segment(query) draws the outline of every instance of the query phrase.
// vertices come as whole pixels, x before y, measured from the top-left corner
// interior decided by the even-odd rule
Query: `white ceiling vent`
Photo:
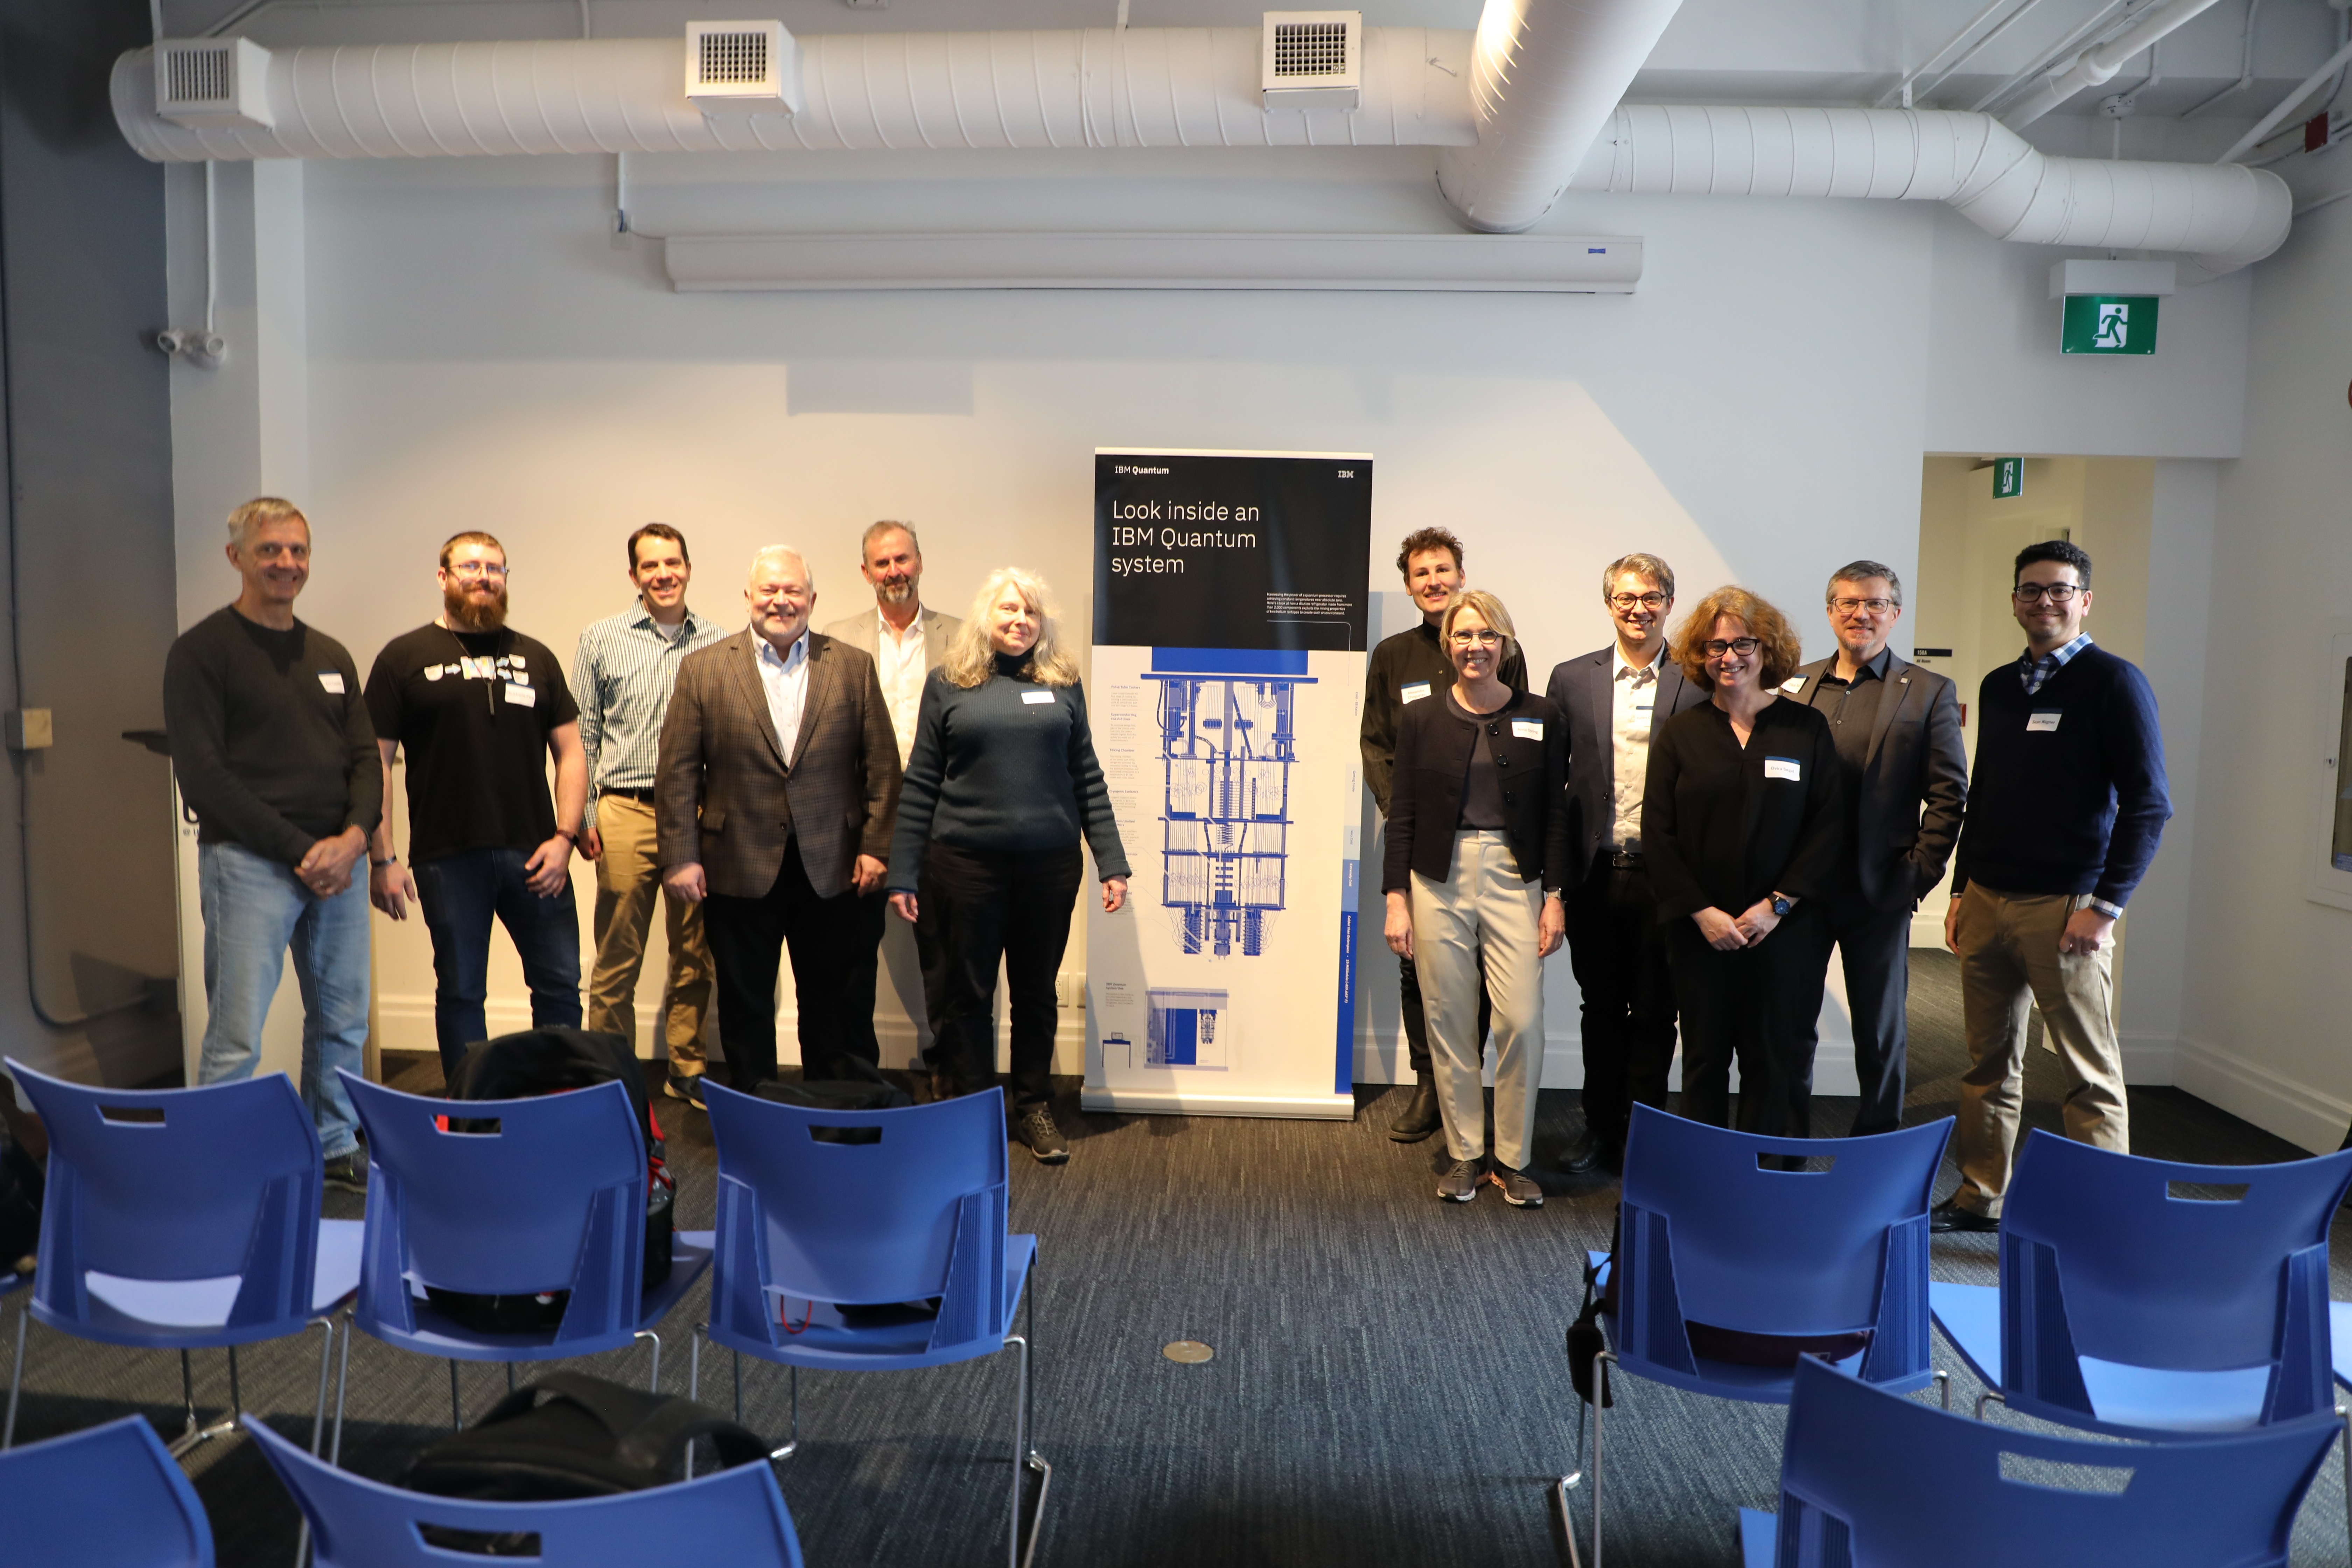
[[[799,45],[779,21],[703,21],[686,24],[686,98],[705,112],[792,114],[803,104]]]
[[[1352,110],[1360,107],[1362,16],[1358,10],[1264,13],[1262,56],[1262,103],[1266,110]]]
[[[161,118],[188,128],[274,128],[267,94],[268,50],[243,38],[163,40],[153,48],[157,112]]]

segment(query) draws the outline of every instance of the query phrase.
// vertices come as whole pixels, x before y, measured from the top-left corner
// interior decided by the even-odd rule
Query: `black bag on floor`
[[[668,1484],[681,1479],[688,1447],[697,1436],[711,1439],[722,1469],[766,1458],[768,1443],[712,1408],[678,1396],[656,1394],[583,1373],[560,1371],[509,1394],[469,1427],[433,1442],[412,1459],[397,1481],[404,1489],[446,1497],[498,1501],[551,1500],[612,1495]]]
[[[879,1078],[873,1080],[859,1079],[789,1082],[771,1079],[760,1085],[757,1091],[760,1098],[801,1108],[837,1111],[881,1110],[908,1107],[914,1103],[908,1092]],[[850,1127],[812,1129],[814,1141],[856,1144],[879,1142],[877,1130]]]
[[[0,1125],[0,1275],[14,1271],[16,1265],[37,1252],[46,1171],[12,1138],[5,1125]],[[0,1095],[13,1092],[5,1078],[0,1078]]]
[[[646,1221],[643,1284],[649,1289],[667,1280],[672,1271],[675,1182],[666,1165],[664,1138],[646,1092],[640,1067],[627,1042],[618,1035],[559,1026],[511,1033],[471,1047],[446,1094],[453,1100],[509,1100],[565,1092],[614,1081],[622,1082],[645,1133],[648,1158]],[[559,1324],[568,1301],[568,1290],[529,1296],[486,1296],[427,1287],[427,1298],[467,1327],[484,1332],[535,1332]],[[467,1119],[451,1117],[452,1130],[467,1131]]]

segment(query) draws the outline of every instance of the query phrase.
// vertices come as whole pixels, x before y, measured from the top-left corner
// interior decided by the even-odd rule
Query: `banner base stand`
[[[1276,1117],[1352,1121],[1358,1110],[1354,1095],[1262,1096],[1202,1093],[1156,1089],[1100,1088],[1089,1085],[1082,1090],[1081,1109],[1089,1112],[1214,1116]]]

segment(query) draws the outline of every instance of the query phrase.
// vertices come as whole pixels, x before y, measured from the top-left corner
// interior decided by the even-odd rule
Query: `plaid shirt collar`
[[[2019,664],[2021,683],[2027,696],[2034,696],[2053,675],[2092,644],[2092,637],[2084,632],[2065,645],[2037,658],[2029,648],[2021,655]]]

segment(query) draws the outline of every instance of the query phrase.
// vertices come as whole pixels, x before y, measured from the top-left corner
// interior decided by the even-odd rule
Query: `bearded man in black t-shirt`
[[[557,659],[544,645],[507,626],[508,568],[503,546],[488,532],[454,535],[441,549],[438,576],[445,609],[432,623],[393,640],[377,657],[365,689],[379,742],[388,801],[395,750],[406,752],[410,865],[404,868],[395,852],[388,814],[372,846],[371,898],[392,919],[404,919],[408,899],[415,899],[432,939],[436,970],[435,1031],[445,1074],[452,1077],[469,1045],[486,1038],[487,970],[492,918],[505,926],[522,963],[535,1027],[581,1024],[580,935],[568,868],[584,816],[587,777],[575,704]],[[546,757],[555,759],[554,797],[546,785]]]

